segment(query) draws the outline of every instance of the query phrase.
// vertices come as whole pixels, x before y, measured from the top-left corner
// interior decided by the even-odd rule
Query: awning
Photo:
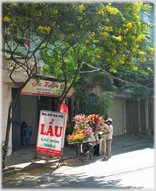
[[[47,96],[60,97],[61,93],[62,92],[64,87],[64,83],[54,82],[53,81],[41,80],[40,81],[38,84],[35,80],[36,79],[31,79],[22,90],[21,93],[22,94],[32,95]],[[69,91],[66,97],[71,97],[74,91],[74,90],[73,86]]]

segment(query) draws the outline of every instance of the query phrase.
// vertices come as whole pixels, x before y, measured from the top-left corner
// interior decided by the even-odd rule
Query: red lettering
[[[32,84],[33,87],[37,86],[41,86],[42,84],[43,83],[39,83],[38,85],[38,83],[34,81]]]
[[[48,85],[48,87],[53,88],[53,84],[49,84],[51,85]]]
[[[47,133],[42,131],[44,131],[44,128],[45,124],[41,124],[41,130],[40,134],[45,135]]]
[[[48,87],[48,86],[50,82],[45,82],[45,83],[44,87]]]
[[[52,127],[53,126],[49,125],[49,128],[46,134],[47,136],[50,132],[50,136],[55,136],[53,134]]]
[[[60,127],[60,134],[59,135],[57,134],[58,128],[58,126],[55,126],[55,135],[56,137],[60,137],[62,132],[63,127]]]

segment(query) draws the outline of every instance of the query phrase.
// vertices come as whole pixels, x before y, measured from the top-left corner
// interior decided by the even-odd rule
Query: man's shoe
[[[104,156],[104,159],[108,159],[110,158],[106,156],[105,158]]]

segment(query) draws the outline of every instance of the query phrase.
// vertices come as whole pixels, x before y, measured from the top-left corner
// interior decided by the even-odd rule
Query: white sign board
[[[64,88],[64,83],[55,82],[44,80],[40,80],[40,82],[38,83],[34,80],[36,79],[32,79],[25,85],[26,86],[22,89],[21,94],[32,95],[48,96],[52,96],[59,97],[61,94]],[[71,88],[68,93],[66,97],[71,97],[74,91],[74,88]],[[67,85],[67,89],[69,88]]]
[[[61,156],[62,147],[63,149],[64,147],[65,129],[66,124],[66,120],[67,114],[65,113],[57,112],[53,111],[41,110],[40,113],[40,119],[39,123],[38,134],[36,150],[37,153],[41,153],[50,155]]]

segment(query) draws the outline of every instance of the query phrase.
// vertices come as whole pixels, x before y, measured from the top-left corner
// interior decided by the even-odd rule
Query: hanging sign
[[[57,112],[53,111],[41,110],[40,113],[40,119],[39,123],[38,134],[36,150],[37,153],[47,154],[50,155],[61,156],[62,149],[64,148],[65,129],[66,123],[67,114],[65,113]]]
[[[26,86],[22,89],[21,94],[33,95],[48,96],[59,97],[61,94],[64,88],[64,83],[55,82],[46,80],[40,80],[40,82],[38,83],[34,80],[36,79],[32,79],[25,85]],[[66,97],[71,97],[74,91],[74,90],[73,86],[69,91]],[[67,86],[67,90],[69,87],[70,86]]]
[[[63,112],[67,114],[66,125],[65,129],[66,127],[67,129],[68,116],[68,107],[64,102],[61,104],[60,111],[61,112]]]

